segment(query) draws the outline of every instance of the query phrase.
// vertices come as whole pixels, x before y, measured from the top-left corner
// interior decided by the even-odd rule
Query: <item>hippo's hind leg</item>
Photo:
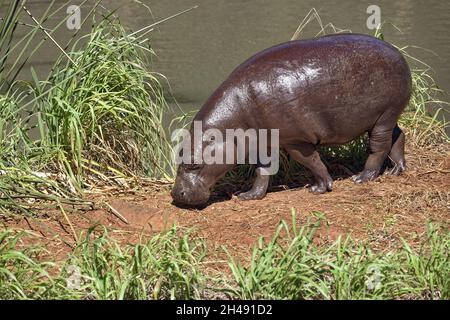
[[[238,197],[241,200],[255,200],[264,198],[267,192],[268,184],[269,186],[270,175],[265,174],[267,175],[262,174],[264,169],[262,167],[258,167],[256,170],[256,174],[257,174],[256,178],[252,187],[249,191],[239,194]]]
[[[301,143],[299,144],[286,146],[285,148],[287,152],[291,155],[291,157],[307,168],[311,171],[315,178],[316,182],[310,189],[311,192],[316,193],[324,193],[332,190],[333,181],[326,167],[320,158],[320,156],[313,144],[305,143]]]
[[[370,132],[369,130],[369,147],[370,151],[369,156],[365,164],[363,171],[357,175],[352,178],[355,183],[360,183],[367,182],[373,180],[379,176],[382,166],[384,162],[391,150],[392,140],[393,126],[389,126],[380,124],[376,124]]]
[[[405,144],[405,135],[403,131],[397,126],[393,129],[392,138],[392,146],[391,150],[389,154],[389,159],[391,160],[393,167],[388,173],[393,175],[397,175],[406,170],[406,163],[404,154]]]

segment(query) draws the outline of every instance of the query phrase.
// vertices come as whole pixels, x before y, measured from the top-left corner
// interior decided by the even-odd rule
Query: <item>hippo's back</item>
[[[240,101],[244,101],[240,110],[250,127],[289,128],[284,130],[280,129],[280,138],[288,139],[296,135],[308,135],[308,140],[316,140],[311,142],[335,144],[348,141],[370,129],[380,116],[392,117],[395,122],[407,103],[411,90],[411,76],[407,63],[399,51],[390,44],[370,36],[353,34],[340,34],[313,39],[288,42],[265,50],[252,57],[237,68],[223,85],[238,87],[235,91]],[[254,117],[256,110],[259,116]]]

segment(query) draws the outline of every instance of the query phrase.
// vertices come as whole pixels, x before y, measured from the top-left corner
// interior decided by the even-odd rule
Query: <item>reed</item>
[[[8,9],[0,24],[0,50],[2,58],[0,65],[0,189],[1,196],[0,209],[5,213],[30,212],[29,200],[43,199],[52,200],[82,197],[84,190],[105,185],[112,185],[122,188],[129,185],[126,181],[138,182],[140,177],[151,177],[155,179],[171,179],[174,169],[170,159],[171,147],[166,138],[164,116],[168,110],[161,83],[165,78],[151,70],[154,53],[149,42],[147,29],[131,33],[125,30],[115,15],[101,7],[101,0],[97,0],[82,24],[92,21],[92,29],[86,36],[80,37],[75,33],[67,44],[58,44],[52,35],[66,20],[59,21],[53,29],[44,28],[44,23],[67,5],[56,6],[55,1],[51,1],[42,17],[34,17],[32,12],[25,10],[26,1],[13,1],[6,5]],[[40,79],[32,67],[27,71],[24,66],[39,49],[47,37],[53,40],[60,55],[46,78]],[[31,15],[36,25],[27,25],[28,31],[24,37],[14,42],[13,37],[22,17]],[[19,80],[28,72],[32,81]],[[23,184],[23,177],[31,177],[32,183]]]

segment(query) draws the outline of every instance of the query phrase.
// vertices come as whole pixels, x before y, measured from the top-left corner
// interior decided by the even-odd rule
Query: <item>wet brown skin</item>
[[[294,159],[309,169],[315,177],[315,184],[310,188],[313,193],[323,193],[332,189],[332,180],[315,147],[321,145],[339,145],[350,141],[367,132],[369,136],[370,153],[363,171],[352,179],[358,184],[375,179],[379,174],[383,163],[388,156],[393,164],[392,174],[398,174],[405,170],[404,148],[405,136],[397,124],[398,119],[408,102],[411,94],[411,76],[409,68],[401,53],[390,44],[370,36],[353,34],[339,34],[314,39],[288,42],[265,50],[255,55],[234,70],[205,103],[194,119],[203,123],[203,131],[213,128],[220,130],[225,135],[225,129],[279,129],[279,143]],[[171,197],[177,205],[201,205],[207,203],[211,187],[235,165],[198,165],[180,164]],[[260,199],[265,196],[270,176],[261,175],[257,169],[257,177],[251,190],[238,196],[242,199]],[[203,147],[214,142],[203,140]]]

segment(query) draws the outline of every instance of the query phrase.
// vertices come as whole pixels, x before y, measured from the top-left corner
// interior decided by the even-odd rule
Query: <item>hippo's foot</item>
[[[256,169],[256,172],[257,176],[252,188],[252,189],[246,192],[242,193],[237,196],[239,200],[258,200],[264,198],[266,194],[269,183],[270,176],[266,174],[263,173],[265,173],[263,168],[260,167]]]
[[[354,183],[363,183],[374,180],[378,177],[379,174],[379,170],[368,170],[364,169],[361,173],[352,177]]]
[[[327,181],[322,181],[315,184],[310,187],[309,191],[313,193],[314,194],[322,194],[327,192],[328,191],[332,191],[332,189],[333,179],[332,181],[331,178]]]
[[[266,192],[265,191],[260,189],[258,190],[251,189],[250,191],[239,194],[237,195],[238,199],[243,200],[259,200],[264,198],[266,194]]]

